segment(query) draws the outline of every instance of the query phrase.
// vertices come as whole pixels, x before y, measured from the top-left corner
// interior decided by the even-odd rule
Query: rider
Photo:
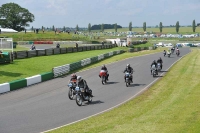
[[[30,49],[32,50],[36,50],[35,46],[36,45],[32,44]]]
[[[57,42],[56,48],[60,48],[60,44],[58,43]]]
[[[155,65],[156,70],[155,70],[158,75],[157,70],[157,65],[156,60],[154,60],[151,65],[151,75],[152,73],[152,66]]]
[[[70,82],[76,83],[77,77],[75,73],[74,73],[70,75],[72,76],[71,77]]]
[[[91,91],[90,92],[91,88],[90,90],[89,88],[86,81],[84,79],[83,80],[81,76],[77,76],[78,87],[83,88],[84,88],[87,95],[91,95],[92,97],[94,96],[90,93]]]
[[[161,64],[161,68],[162,70],[162,65],[163,61],[162,61],[161,57],[157,60],[158,61],[156,62]]]
[[[180,52],[177,46],[176,52],[177,54],[180,53]]]
[[[166,50],[165,50],[163,52],[166,56]]]
[[[132,83],[133,81],[132,80],[133,68],[129,65],[131,64],[127,64],[126,69],[125,67],[124,73],[127,72],[131,74],[130,79]],[[125,83],[126,81],[126,77],[124,75]]]
[[[107,74],[106,79],[107,81],[109,76],[107,68],[105,65],[102,65],[101,70],[107,71],[106,72],[106,76]],[[99,76],[100,78],[100,75]]]

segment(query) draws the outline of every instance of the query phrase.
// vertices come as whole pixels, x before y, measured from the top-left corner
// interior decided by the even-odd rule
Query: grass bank
[[[200,131],[199,124],[200,126],[200,102],[199,98],[200,92],[200,80],[199,82],[200,73],[199,69],[200,65],[200,49],[194,49],[191,53],[185,57],[176,64],[167,72],[165,76],[142,94],[134,99],[121,106],[103,114],[88,119],[84,121],[79,122],[50,132],[48,133],[65,133],[69,132],[78,133],[115,133],[124,133],[133,132],[142,133],[147,132],[152,133],[184,133],[188,132],[195,133],[199,133]]]
[[[5,64],[1,65],[0,70],[0,83],[8,82],[10,81],[28,77],[46,72],[48,72],[52,71],[52,68],[58,66],[66,64],[69,64],[74,62],[79,61],[83,59],[96,56],[101,54],[120,49],[127,50],[127,48],[125,47],[116,47],[116,48],[100,50],[87,51],[83,52],[71,53],[56,55],[48,56],[32,57],[34,58],[18,59],[14,60],[14,62],[10,64]],[[131,53],[127,53],[125,54],[129,54],[125,56],[130,57],[131,55]],[[155,52],[157,51],[153,51],[151,52]],[[147,53],[149,52],[145,52],[143,53]]]

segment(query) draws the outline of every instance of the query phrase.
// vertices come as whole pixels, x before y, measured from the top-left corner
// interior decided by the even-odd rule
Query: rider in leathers
[[[129,65],[131,64],[127,64],[127,66],[124,71],[124,73],[127,72],[131,74],[130,80],[132,81],[130,82],[134,82],[132,80],[133,68]],[[126,81],[126,77],[124,75],[125,83]]]
[[[162,70],[162,65],[163,61],[162,61],[161,57],[157,60],[158,61],[156,62],[161,64],[161,68]]]
[[[101,70],[105,70],[106,72],[106,76],[107,74],[106,79],[107,81],[109,76],[108,71],[105,65],[104,64],[101,68]],[[100,75],[99,76],[100,78]]]
[[[77,79],[77,83],[78,87],[86,89],[85,90],[86,95],[91,95],[92,97],[94,96],[90,93],[89,89],[90,90],[88,86],[86,81],[84,79],[83,80],[81,76],[78,76]]]
[[[157,76],[158,74],[157,69],[157,65],[156,60],[154,60],[151,65],[151,75],[152,73],[152,66],[155,65]]]

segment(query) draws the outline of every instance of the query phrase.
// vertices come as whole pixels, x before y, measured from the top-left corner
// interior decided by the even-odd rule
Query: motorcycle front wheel
[[[83,103],[82,97],[80,95],[76,95],[76,102],[78,106],[82,106],[82,101]]]
[[[69,99],[72,100],[73,100],[74,96],[72,89],[69,89],[68,94]]]

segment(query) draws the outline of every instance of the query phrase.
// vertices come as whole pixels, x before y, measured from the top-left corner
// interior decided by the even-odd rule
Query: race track
[[[101,80],[98,76],[100,67],[95,68],[85,71],[77,73],[77,75],[81,75],[87,82],[89,86],[93,91],[94,98],[92,104],[87,104],[87,103],[80,107],[76,104],[75,100],[69,100],[68,95],[68,89],[67,85],[70,77],[69,76],[55,79],[38,84],[27,87],[23,89],[18,90],[0,95],[0,133],[37,133],[52,129],[84,118],[95,114],[108,109],[119,104],[128,99],[142,90],[152,82],[159,77],[153,78],[150,72],[150,65],[154,59],[158,60],[158,57],[162,57],[164,64],[163,71],[167,70],[171,65],[179,59],[175,54],[170,57],[163,57],[163,53],[158,53],[149,55],[132,58],[106,65],[108,69],[110,75],[109,79],[108,84],[104,85],[101,84]],[[133,83],[130,87],[126,87],[123,79],[124,75],[123,71],[127,63],[130,63],[134,70],[133,79]],[[190,52],[190,48],[180,48],[181,53],[180,57]],[[163,73],[161,72],[159,75]]]

